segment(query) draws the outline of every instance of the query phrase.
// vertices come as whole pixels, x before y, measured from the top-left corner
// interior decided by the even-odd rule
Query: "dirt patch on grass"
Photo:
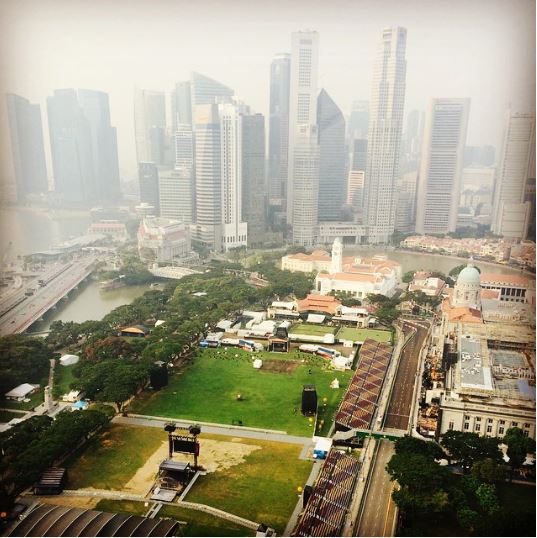
[[[297,368],[300,364],[299,362],[286,360],[284,361],[278,360],[268,359],[263,361],[262,370],[266,371],[284,373],[293,373]]]
[[[233,438],[231,442],[225,442],[200,438],[200,449],[199,464],[203,466],[208,472],[214,472],[220,469],[226,469],[240,464],[244,462],[246,457],[251,453],[261,448],[261,446],[241,443],[242,438]]]
[[[145,495],[150,489],[158,474],[159,465],[163,460],[168,458],[168,440],[165,440],[157,450],[148,458],[146,462],[127,483],[123,489],[123,491],[131,492]]]

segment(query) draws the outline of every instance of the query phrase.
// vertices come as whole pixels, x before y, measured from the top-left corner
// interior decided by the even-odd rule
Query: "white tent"
[[[10,391],[5,394],[5,398],[15,400],[21,401],[36,390],[40,386],[37,384],[33,384],[25,383],[16,387]]]
[[[262,367],[262,360],[260,359],[256,359],[255,361],[254,359],[253,366],[254,368],[259,369]]]
[[[325,316],[320,314],[309,314],[307,318],[307,323],[312,323],[321,324],[325,321]]]
[[[69,366],[78,363],[79,359],[79,356],[67,354],[62,356],[59,360],[60,364],[63,366]]]

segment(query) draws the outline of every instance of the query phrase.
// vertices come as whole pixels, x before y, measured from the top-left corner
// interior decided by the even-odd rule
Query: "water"
[[[60,302],[56,308],[48,312],[43,321],[35,323],[31,328],[31,332],[47,331],[51,323],[58,320],[67,321],[82,322],[88,320],[100,320],[116,307],[130,303],[149,289],[149,285],[132,286],[128,286],[111,290],[100,290],[98,281],[89,281],[89,282],[71,293],[68,298]]]

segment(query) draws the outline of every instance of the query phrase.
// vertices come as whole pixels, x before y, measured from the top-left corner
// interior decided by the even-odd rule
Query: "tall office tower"
[[[179,220],[186,225],[193,224],[193,201],[194,197],[192,181],[192,175],[191,168],[187,167],[173,169],[159,172],[159,204],[161,217]]]
[[[47,97],[47,107],[54,180],[54,190],[60,201],[70,203],[82,203],[96,200],[97,191],[95,181],[94,158],[92,148],[92,132],[90,123],[84,115],[78,101],[76,91],[72,89],[55,90],[53,96]]]
[[[528,176],[536,172],[528,172],[533,166],[534,159],[532,153],[535,142],[535,116],[531,114],[521,114],[507,110],[506,121],[503,141],[497,173],[493,203],[492,224],[491,229],[495,234],[517,238],[525,238],[529,227],[530,203],[525,201],[525,192]]]
[[[287,187],[288,161],[289,119],[290,64],[290,54],[286,53],[277,54],[271,64],[270,75],[270,109],[269,132],[269,197],[271,204],[278,207],[284,212],[286,208],[285,203]]]
[[[357,139],[367,139],[369,119],[369,101],[360,100],[362,101],[354,101],[352,105],[352,109],[348,119],[347,130],[347,135],[350,141]]]
[[[165,96],[165,92],[135,89],[134,109],[135,129],[136,151],[138,162],[145,162],[149,161],[154,162],[158,165],[164,164],[165,156],[166,134],[166,115]]]
[[[363,201],[365,173],[363,170],[350,170],[348,177],[347,196],[346,203],[353,208],[354,213],[361,213],[363,208]]]
[[[304,166],[295,158],[296,139],[300,138],[302,147],[300,152],[303,156],[306,147],[313,147],[309,140],[305,142],[304,137],[306,132],[312,133],[314,129],[305,129],[301,126],[315,126],[317,121],[317,89],[318,67],[318,47],[319,37],[317,32],[310,31],[292,33],[292,44],[290,78],[289,125],[287,195],[287,223],[293,225],[293,217],[298,211],[294,208],[295,174],[295,164],[302,166],[299,175],[303,175],[305,170],[311,168],[310,165]],[[306,157],[309,162],[318,162],[318,147],[310,158]],[[312,184],[318,181],[318,170],[312,172]],[[302,176],[299,180],[301,185],[305,182]]]
[[[242,169],[243,161],[242,154],[243,134],[241,113],[249,112],[244,105],[233,103],[225,103],[218,105],[220,119],[221,155],[221,175],[222,203],[221,207],[222,221],[222,249],[227,252],[229,249],[247,245],[247,224],[243,219],[242,213],[243,185]]]
[[[423,111],[413,109],[408,115],[404,132],[404,151],[409,159],[416,159],[418,156],[421,149],[424,125],[425,120]]]
[[[365,200],[364,205],[368,242],[375,244],[388,242],[394,230],[395,204],[395,187],[398,174],[400,149],[405,91],[406,63],[405,55],[406,47],[406,29],[399,27],[383,29],[375,64],[370,105]]]
[[[304,124],[298,126],[294,141],[293,162],[293,170],[294,188],[291,219],[293,223],[292,242],[307,247],[315,246],[318,234],[318,209],[319,187],[319,162],[320,152],[317,126]]]
[[[6,94],[11,147],[15,176],[17,197],[18,201],[23,201],[28,194],[44,193],[48,191],[47,173],[45,159],[40,105],[31,103],[20,95]]]
[[[415,227],[416,213],[416,195],[418,175],[417,170],[403,174],[400,178],[397,187],[397,200],[395,220],[395,229],[406,233],[414,231]]]
[[[367,145],[368,147],[367,139],[354,139],[352,145],[351,163],[350,165],[352,171],[366,171],[367,167]]]
[[[416,223],[416,232],[420,234],[448,233],[456,230],[465,145],[470,103],[469,99],[439,99],[431,99],[427,113],[421,157],[421,162],[417,192]]]
[[[319,135],[319,148],[320,152],[319,163],[319,201],[318,216],[319,221],[336,221],[341,219],[341,210],[346,196],[345,157],[346,152],[345,145],[345,119],[340,109],[326,91],[322,89],[319,94],[317,102],[317,123]]]
[[[191,81],[183,81],[176,84],[175,88],[171,94],[171,103],[172,125],[173,132],[177,131],[178,125],[183,124],[192,125],[192,111],[191,88]]]
[[[175,133],[175,168],[182,168],[184,167],[191,168],[193,167],[194,154],[193,151],[193,139],[192,126],[188,124],[178,124]]]
[[[194,114],[194,107],[204,104],[212,104],[218,101],[224,101],[229,102],[234,94],[234,90],[217,81],[196,72],[192,72],[191,75],[190,85],[192,109]]]
[[[242,177],[242,218],[247,224],[248,246],[258,247],[263,246],[266,228],[266,218],[265,214],[266,206],[265,171],[265,123],[263,114],[242,114],[241,118],[242,128],[242,163],[241,167]]]
[[[108,94],[98,91],[79,89],[78,94],[78,100],[81,110],[89,124],[93,159],[93,167],[95,175],[96,196],[98,200],[109,202],[117,201],[120,197],[120,184],[116,128],[111,125],[109,101]]]
[[[159,189],[159,175],[157,166],[152,162],[139,162],[138,166],[139,190],[140,194],[140,202],[150,205],[154,208],[153,216],[160,216]]]

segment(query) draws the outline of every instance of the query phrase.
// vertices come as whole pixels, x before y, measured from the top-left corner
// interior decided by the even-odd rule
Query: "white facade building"
[[[454,289],[454,292],[452,300],[452,306],[456,308],[463,307],[471,308],[479,311],[481,307],[481,296],[480,273],[471,262],[459,273]]]
[[[159,195],[160,217],[178,220],[189,226],[193,221],[193,216],[194,188],[192,174],[192,167],[183,167],[178,169],[166,171],[161,171],[159,177]]]
[[[432,99],[429,106],[425,127],[417,192],[416,219],[416,232],[421,234],[436,233],[448,233],[456,230],[462,169],[470,103],[470,99]]]
[[[139,162],[154,162],[157,164],[162,164],[164,133],[166,126],[166,117],[165,96],[164,92],[140,89],[136,89],[134,99],[135,136],[137,160]]]
[[[387,243],[394,231],[395,207],[395,190],[398,173],[405,93],[406,63],[405,55],[406,47],[406,29],[400,27],[384,28],[375,63],[369,113],[369,125],[365,201],[364,207],[368,232],[368,242],[373,243]]]
[[[191,237],[189,228],[179,221],[168,219],[152,217],[146,217],[140,224],[138,231],[138,249],[140,258],[145,261],[162,262],[169,262],[180,261],[181,258],[189,258],[191,255]]]
[[[287,199],[287,224],[293,224],[293,220],[296,213],[293,209],[295,186],[295,166],[300,163],[300,159],[295,158],[297,138],[304,134],[298,129],[300,125],[315,126],[317,122],[317,104],[318,54],[319,34],[314,31],[302,31],[292,33],[290,76],[289,113],[288,162]],[[304,141],[299,142],[303,145]]]
[[[530,204],[524,202],[527,179],[530,168],[532,149],[535,143],[535,116],[531,114],[519,114],[508,110],[506,120],[503,143],[497,173],[493,204],[493,215],[491,228],[494,233],[508,237],[526,238],[529,222]]]

